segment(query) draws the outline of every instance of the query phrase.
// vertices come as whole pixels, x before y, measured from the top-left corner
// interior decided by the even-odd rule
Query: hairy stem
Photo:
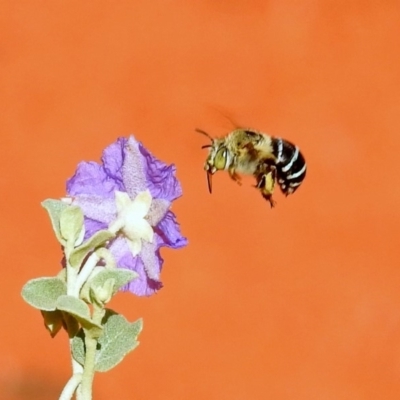
[[[95,267],[99,260],[100,259],[96,253],[92,253],[89,257],[86,262],[83,266],[77,277],[74,287],[74,295],[75,297],[79,297],[79,293],[83,285],[87,280]]]
[[[92,331],[85,330],[85,345],[86,349],[85,356],[84,368],[82,378],[82,382],[80,387],[79,400],[92,400],[92,390],[95,371],[95,360],[98,338],[93,336]],[[104,314],[104,310],[102,307],[94,305],[93,316],[93,321],[98,324],[100,324]]]
[[[75,391],[80,383],[82,378],[82,374],[81,373],[77,373],[72,376],[67,383],[64,388],[59,398],[59,400],[71,400],[75,392]]]
[[[92,400],[92,389],[95,371],[94,368],[96,351],[97,341],[96,339],[91,337],[91,335],[87,333],[85,336],[85,342],[86,350],[84,368],[80,390],[80,400]]]

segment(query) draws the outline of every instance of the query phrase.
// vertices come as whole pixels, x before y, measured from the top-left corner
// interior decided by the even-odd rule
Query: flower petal
[[[142,249],[140,253],[140,257],[143,262],[145,272],[150,279],[156,281],[160,281],[161,264],[159,258],[156,254],[157,248],[156,243],[142,242]]]
[[[107,229],[107,224],[102,223],[102,222],[90,219],[85,217],[84,223],[85,225],[85,233],[84,240],[86,240],[91,237],[97,232],[104,229]]]
[[[115,142],[106,148],[103,152],[102,158],[103,166],[104,170],[108,177],[116,183],[121,188],[118,190],[124,190],[123,180],[122,173],[122,166],[124,165],[125,157],[125,147],[128,140],[127,138],[118,138]]]
[[[131,136],[128,141],[125,145],[124,149],[125,159],[122,168],[122,173],[124,186],[127,192],[132,199],[136,197],[138,193],[144,191],[148,188],[145,171],[145,166],[143,162],[143,158],[139,150],[139,143]]]
[[[170,201],[159,199],[154,199],[151,204],[147,219],[152,226],[156,226],[165,216],[169,209],[171,205]]]
[[[143,159],[145,166],[145,171],[148,187],[153,197],[153,198],[164,199],[171,202],[182,195],[182,190],[179,182],[175,176],[176,169],[174,165],[168,165],[157,159],[139,142],[139,149],[144,158]]]
[[[139,257],[132,257],[131,253],[126,253],[119,261],[119,266],[122,268],[126,268],[131,270],[137,272],[139,276],[135,279],[122,288],[123,291],[129,291],[139,296],[149,296],[153,294],[162,288],[162,283],[158,281],[151,280],[146,274],[143,262]]]
[[[75,173],[67,182],[67,192],[70,196],[74,196],[84,194],[90,195],[89,194],[107,197],[111,196],[115,190],[119,190],[120,188],[117,182],[110,179],[109,178],[103,168],[95,162],[80,162]]]
[[[180,225],[177,223],[175,215],[169,210],[166,215],[162,221],[156,227],[155,231],[161,239],[161,243],[160,246],[165,246],[170,248],[177,249],[186,246],[188,242],[186,238],[181,235],[180,229]]]
[[[89,195],[84,194],[73,197],[71,204],[77,205],[81,208],[83,212],[86,217],[100,222],[106,224],[111,220],[115,219],[116,215],[116,205],[115,201],[111,198],[106,198],[99,195]]]

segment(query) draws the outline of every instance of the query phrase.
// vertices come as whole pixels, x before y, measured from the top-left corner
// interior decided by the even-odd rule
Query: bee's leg
[[[276,202],[273,200],[272,195],[274,190],[276,178],[276,168],[271,168],[267,171],[263,172],[256,175],[257,182],[256,186],[260,191],[264,199],[269,201],[271,208],[275,206]]]
[[[269,201],[271,208],[275,207],[276,203],[276,202],[272,197],[272,195],[265,195],[262,193],[263,198],[267,200],[268,201]]]
[[[240,185],[241,185],[241,179],[240,175],[239,175],[236,173],[234,168],[230,168],[228,171],[230,178],[236,182]]]

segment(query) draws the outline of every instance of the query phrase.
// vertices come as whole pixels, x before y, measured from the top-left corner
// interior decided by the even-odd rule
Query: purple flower
[[[130,282],[124,289],[140,296],[150,296],[162,287],[160,276],[163,260],[160,255],[159,248],[164,246],[176,249],[187,245],[187,240],[181,235],[179,225],[170,209],[173,201],[182,195],[181,187],[175,176],[175,166],[166,164],[156,159],[153,155],[131,136],[129,139],[120,138],[104,150],[101,164],[94,162],[80,162],[74,176],[67,181],[67,194],[73,198],[73,203],[81,207],[85,217],[85,239],[92,236],[97,230],[110,229],[118,236],[108,245],[119,267],[129,269],[138,273],[139,277]]]

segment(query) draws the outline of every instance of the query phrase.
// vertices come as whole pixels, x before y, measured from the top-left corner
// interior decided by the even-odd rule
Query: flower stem
[[[59,398],[59,400],[71,400],[76,389],[80,383],[82,378],[82,374],[81,373],[77,373],[72,376],[67,383],[64,388]]]
[[[71,252],[66,250],[65,252],[67,263],[66,262],[67,285],[67,295],[74,295],[77,277],[78,273],[77,269],[72,267],[69,262],[69,253]],[[69,337],[69,341],[70,347],[72,368],[73,376],[78,375],[76,374],[81,374],[83,370],[81,365],[73,358],[72,353],[72,341],[75,334],[73,325],[71,325],[71,320],[66,316],[64,320],[67,326],[67,330]]]
[[[76,282],[78,274],[78,270],[70,265],[70,264],[67,257],[66,256],[67,260],[66,270],[67,278],[67,294],[73,296],[75,291]]]
[[[85,339],[86,352],[85,356],[84,369],[80,390],[80,400],[92,400],[92,388],[94,377],[95,370],[94,369],[97,341],[95,338],[91,337],[90,333],[86,332]]]
[[[74,287],[74,296],[79,297],[79,293],[83,285],[87,280],[98,262],[100,260],[99,256],[95,253],[92,253],[89,257],[86,262],[83,266],[77,277]]]
[[[77,388],[79,393],[79,385],[81,381],[83,369],[82,365],[77,362],[73,357],[72,352],[72,344],[73,338],[76,334],[74,325],[69,317],[65,315],[64,321],[66,325],[69,338],[69,342],[71,358],[72,370],[73,375],[72,376],[66,385],[60,397],[60,400],[71,399],[73,394]],[[78,275],[78,270],[70,265],[69,260],[71,249],[65,249],[66,262],[67,288],[67,294],[74,296],[75,292],[76,283]],[[70,396],[70,390],[73,390],[71,394]],[[77,384],[74,386],[75,382]]]
[[[78,400],[92,400],[92,389],[95,371],[95,360],[98,338],[93,336],[92,331],[88,330],[85,330],[85,345],[86,349],[85,356],[85,360],[83,369],[82,382],[79,389],[78,396]],[[102,307],[94,305],[93,314],[93,318],[92,318],[95,323],[100,324],[104,314],[104,310]]]

